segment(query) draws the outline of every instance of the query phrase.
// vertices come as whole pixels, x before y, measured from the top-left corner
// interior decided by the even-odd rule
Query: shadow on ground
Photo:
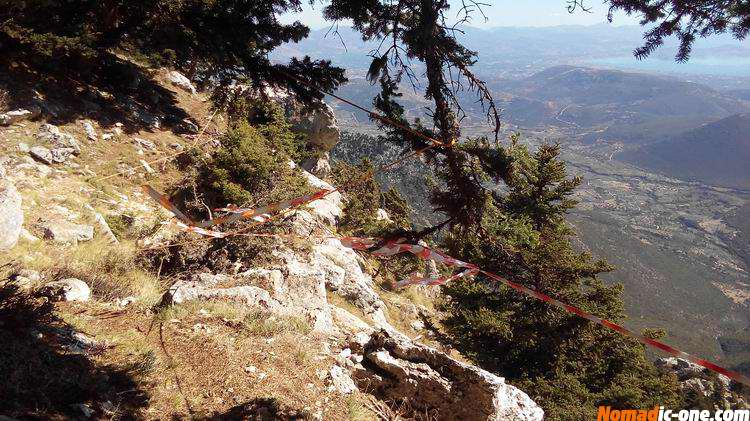
[[[91,355],[71,352],[59,333],[69,328],[54,313],[52,304],[32,297],[20,289],[18,285],[4,276],[0,276],[0,343],[3,347],[0,356],[0,414],[24,420],[69,419],[82,419],[87,408],[91,408],[90,419],[98,419],[120,417],[117,419],[140,419],[141,409],[148,403],[148,394],[140,388],[130,372],[125,369],[100,365],[94,362]],[[88,405],[84,410],[81,404]]]
[[[257,398],[236,406],[224,413],[214,414],[208,417],[202,419],[202,421],[256,420],[260,421],[313,420],[313,416],[307,411],[292,409],[281,403],[276,398]]]
[[[6,47],[0,51],[4,58],[0,62],[0,89],[8,91],[10,100],[8,109],[37,107],[41,109],[43,118],[54,124],[65,124],[80,119],[90,119],[98,122],[102,127],[107,128],[119,122],[123,124],[123,130],[131,134],[141,130],[152,130],[159,127],[179,131],[188,114],[177,105],[177,98],[173,92],[159,85],[154,79],[154,72],[112,54],[107,54],[93,62],[69,59],[63,60],[43,60],[26,52]]]

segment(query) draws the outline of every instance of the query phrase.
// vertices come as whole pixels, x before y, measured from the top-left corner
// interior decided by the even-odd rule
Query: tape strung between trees
[[[732,371],[704,359],[699,358],[661,342],[637,333],[618,324],[599,317],[537,291],[506,279],[498,274],[484,270],[476,265],[454,258],[440,251],[426,246],[403,243],[404,239],[390,240],[371,238],[347,237],[324,237],[338,239],[343,246],[356,250],[367,252],[375,256],[388,257],[407,252],[411,253],[423,260],[429,260],[463,270],[453,275],[441,277],[422,277],[414,275],[408,279],[397,282],[397,287],[404,287],[410,285],[439,285],[461,278],[483,275],[529,297],[548,303],[569,313],[574,314],[618,333],[635,339],[647,346],[687,360],[710,370],[726,376],[740,383],[750,386],[750,378],[740,373]],[[240,234],[209,230],[204,228],[226,222],[248,219],[261,223],[271,219],[271,212],[284,212],[301,206],[327,196],[332,190],[325,189],[290,200],[255,209],[241,209],[231,205],[217,210],[230,212],[227,216],[205,221],[194,223],[165,197],[148,185],[143,185],[144,191],[178,219],[175,223],[182,230],[213,238],[224,238],[240,235],[255,235],[253,234]],[[283,238],[292,237],[288,235],[262,234],[261,236]]]

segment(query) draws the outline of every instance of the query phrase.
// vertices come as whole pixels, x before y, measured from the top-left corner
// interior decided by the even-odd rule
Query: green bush
[[[341,162],[336,163],[333,172],[333,177],[337,186],[345,193],[347,200],[342,217],[338,225],[340,231],[347,234],[361,236],[383,236],[398,230],[408,230],[413,226],[409,217],[411,211],[406,201],[396,189],[390,189],[384,192],[373,176],[374,167],[370,161],[365,159],[358,165],[352,165]],[[378,209],[384,209],[392,221],[378,220]]]
[[[272,153],[272,149],[265,138],[259,131],[245,123],[240,123],[222,138],[222,148],[217,151],[212,161],[205,169],[206,175],[210,181],[210,185],[216,192],[218,196],[226,202],[240,204],[249,204],[255,196],[271,189],[273,174],[283,168],[283,154]]]
[[[260,206],[300,196],[311,191],[305,180],[299,174],[299,170],[289,164],[294,161],[294,156],[301,156],[304,140],[292,132],[277,105],[253,109],[265,112],[264,117],[258,117],[255,124],[248,123],[249,118],[232,120],[228,131],[220,138],[221,146],[210,158],[206,159],[196,155],[189,157],[192,166],[186,169],[189,174],[175,192],[176,201],[182,205],[197,219],[207,218],[206,209],[220,207],[231,203],[240,206]]]

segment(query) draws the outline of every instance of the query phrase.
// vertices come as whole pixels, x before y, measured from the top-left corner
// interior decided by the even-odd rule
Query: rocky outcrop
[[[50,150],[65,149],[72,149],[72,153],[75,155],[79,155],[81,151],[80,146],[74,136],[62,132],[57,126],[46,123],[41,125],[36,135],[38,139],[45,142],[50,145]]]
[[[0,251],[8,250],[14,247],[17,243],[21,233],[24,216],[22,206],[22,198],[13,184],[9,180],[5,179],[0,174]]]
[[[51,149],[41,146],[35,146],[30,148],[29,154],[35,159],[45,164],[50,165],[66,162],[70,156],[74,154],[74,150],[71,148],[58,148],[50,150]]]
[[[184,90],[192,94],[196,94],[197,91],[195,87],[189,79],[178,71],[169,71],[167,74],[167,79],[172,85]]]
[[[358,257],[353,250],[343,246],[338,239],[328,239],[314,245],[312,249],[311,260],[318,269],[323,272],[326,286],[328,290],[341,296],[359,308],[377,328],[392,329],[385,315],[385,305],[375,290],[372,278],[362,270]]]
[[[221,287],[220,284],[234,283],[235,279],[227,275],[221,274],[200,273],[186,280],[180,280],[171,287],[163,297],[163,301],[167,304],[179,304],[196,300],[221,300],[239,302],[251,307],[256,307],[260,309],[273,311],[279,308],[279,302],[274,300],[266,290],[253,286],[247,285],[228,287]]]
[[[343,246],[337,238],[326,238],[335,227],[342,214],[344,198],[338,191],[289,213],[283,220],[284,231],[309,238],[304,247],[294,247],[288,242],[280,241],[274,245],[267,263],[261,267],[243,268],[243,262],[237,262],[234,272],[222,274],[197,274],[174,284],[164,297],[164,303],[182,303],[193,300],[225,300],[237,302],[277,315],[304,317],[317,335],[322,333],[338,341],[348,336],[355,338],[348,349],[340,354],[336,365],[322,375],[328,380],[329,389],[342,394],[351,394],[357,387],[362,391],[390,401],[408,402],[415,411],[432,414],[439,419],[496,420],[542,420],[543,412],[528,396],[499,377],[473,366],[460,362],[437,350],[414,342],[393,327],[386,316],[386,305],[378,293],[372,278],[365,269],[368,263],[353,250]],[[333,190],[333,186],[303,170],[301,174],[313,188]],[[333,294],[357,309],[351,312],[337,306]],[[387,215],[383,212],[379,216],[385,219]]]
[[[205,299],[238,301],[276,313],[304,316],[316,332],[333,333],[337,330],[334,324],[332,308],[328,303],[328,293],[336,293],[359,308],[376,327],[393,330],[385,316],[385,305],[376,292],[371,277],[362,270],[361,260],[353,250],[345,247],[336,239],[310,240],[310,247],[303,250],[293,249],[286,243],[280,242],[272,252],[273,262],[264,267],[251,268],[234,274],[199,274],[176,283],[164,297],[165,303],[178,303],[192,300]],[[305,236],[325,232],[334,226],[341,215],[343,198],[339,192],[334,192],[293,213],[285,219],[288,229],[295,234]],[[313,188],[333,190],[333,186],[304,171],[303,175]]]
[[[303,104],[294,95],[287,91],[275,89],[266,89],[263,94],[281,106],[284,111],[286,119],[292,126],[292,130],[306,135],[308,144],[323,152],[328,152],[337,144],[340,138],[340,131],[332,108],[322,101],[316,101],[311,104]],[[253,95],[251,91],[245,91]]]
[[[43,238],[49,240],[59,243],[66,244],[76,244],[83,241],[89,241],[93,239],[94,231],[93,226],[73,223],[67,221],[57,220],[55,221],[40,221],[35,224],[36,229],[40,230]]]
[[[317,157],[310,158],[304,161],[301,165],[305,170],[318,177],[324,178],[331,174],[332,170],[330,160],[330,156],[329,152],[326,152],[321,155]]]
[[[343,198],[340,192],[334,191],[323,198],[310,203],[307,207],[307,210],[320,221],[330,226],[336,225],[343,212]],[[306,171],[301,171],[301,174],[310,186],[317,190],[325,189],[328,190],[334,190],[333,186],[314,175]],[[290,162],[290,165],[294,166],[294,164]]]
[[[291,124],[292,130],[305,136],[309,146],[317,152],[316,156],[307,160],[301,164],[303,168],[318,177],[325,177],[329,175],[331,170],[329,153],[340,140],[340,130],[333,109],[323,101],[315,101],[305,104],[298,100],[294,94],[287,90],[267,87],[260,92],[247,85],[240,85],[235,88],[235,94],[253,99],[271,100],[279,105],[284,112],[286,120]]]
[[[672,371],[677,377],[684,396],[701,396],[713,402],[719,408],[748,408],[750,403],[746,402],[741,396],[732,392],[732,382],[730,378],[724,375],[719,374],[714,376],[706,369],[696,364],[684,359],[675,357],[660,358],[654,362],[656,366],[664,370]]]
[[[85,282],[75,278],[70,278],[52,282],[51,282],[43,286],[37,291],[37,295],[40,296],[46,297],[52,301],[88,301],[91,295],[91,291],[89,287]]]
[[[39,116],[41,111],[38,107],[32,107],[32,110],[24,109],[20,109],[9,111],[4,113],[0,113],[0,126],[6,126],[10,125],[26,120],[34,118]]]
[[[532,401],[524,392],[506,383],[503,379],[476,367],[462,363],[434,349],[379,330],[371,336],[359,335],[350,345],[353,352],[350,358],[352,375],[361,390],[365,390],[380,398],[406,403],[416,412],[442,420],[542,420],[544,416],[543,410]]]

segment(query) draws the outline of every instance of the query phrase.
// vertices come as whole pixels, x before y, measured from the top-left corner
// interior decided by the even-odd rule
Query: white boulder
[[[196,88],[188,78],[181,73],[175,70],[167,72],[167,79],[172,85],[191,93],[192,94],[196,94]]]
[[[88,241],[92,240],[94,235],[94,230],[93,226],[73,223],[61,220],[55,221],[41,221],[35,224],[43,234],[43,238],[58,243],[75,245],[79,242]]]
[[[35,107],[31,110],[25,109],[19,109],[6,112],[0,114],[0,125],[5,126],[11,125],[21,121],[31,119],[37,117],[40,113],[40,109]]]
[[[90,300],[91,292],[89,287],[84,281],[74,278],[70,278],[52,282],[51,282],[40,288],[37,292],[38,295],[46,297],[53,301],[80,301],[84,302]]]
[[[63,132],[56,126],[51,124],[45,123],[39,129],[36,135],[38,139],[46,142],[50,145],[52,150],[59,149],[73,149],[72,154],[79,155],[81,151],[80,146],[74,136]]]
[[[24,216],[22,206],[22,199],[16,188],[9,180],[0,178],[0,251],[8,250],[14,247],[17,243],[21,233]]]
[[[82,123],[82,125],[86,134],[88,139],[92,141],[97,141],[98,139],[98,135],[91,121],[85,120]]]
[[[363,356],[363,363],[354,365],[352,374],[359,388],[373,394],[379,398],[399,402],[407,402],[417,413],[434,414],[441,420],[457,419],[499,421],[503,420],[540,421],[544,418],[544,411],[522,391],[506,383],[504,379],[479,368],[458,361],[435,349],[412,342],[408,338],[390,335],[383,331],[374,333],[364,345],[361,339],[353,342],[351,347]]]

